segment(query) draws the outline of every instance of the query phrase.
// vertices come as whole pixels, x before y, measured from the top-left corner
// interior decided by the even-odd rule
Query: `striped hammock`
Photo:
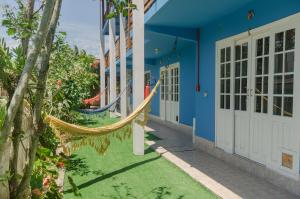
[[[110,143],[110,138],[114,137],[122,140],[131,136],[131,125],[133,121],[137,122],[142,126],[144,126],[148,119],[148,113],[150,110],[150,103],[158,88],[161,81],[158,81],[150,94],[130,115],[123,119],[113,124],[105,126],[94,128],[86,127],[68,123],[61,120],[53,116],[49,115],[45,117],[44,122],[50,126],[54,130],[55,134],[59,137],[63,147],[66,153],[70,153],[70,149],[76,149],[81,146],[88,145],[92,146],[96,149],[98,153],[103,154],[106,150]],[[67,147],[66,148],[67,144],[72,146]]]

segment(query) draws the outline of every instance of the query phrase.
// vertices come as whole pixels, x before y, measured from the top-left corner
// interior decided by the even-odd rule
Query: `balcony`
[[[131,49],[132,47],[132,39],[130,35],[130,33],[132,29],[132,23],[133,25],[132,18],[132,11],[133,10],[129,11],[128,17],[126,19],[127,23],[126,32],[127,41],[126,42],[127,46],[127,50]],[[144,0],[144,11],[145,13],[149,10],[156,0]],[[118,38],[115,43],[116,47],[116,59],[119,59],[120,57],[120,39]],[[103,21],[103,27],[107,20],[105,17],[110,11],[111,10],[109,6],[104,9],[103,5],[105,5],[102,2],[102,7],[104,11],[104,16],[102,17]],[[105,55],[105,66],[108,67],[109,67],[109,50]]]

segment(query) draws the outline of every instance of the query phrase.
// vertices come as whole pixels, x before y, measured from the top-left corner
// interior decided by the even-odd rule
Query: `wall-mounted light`
[[[254,10],[249,10],[247,14],[247,18],[250,22],[254,17],[255,15]]]
[[[251,21],[254,17],[255,15],[254,10],[249,10],[247,13],[247,17],[248,21]],[[248,34],[250,37],[251,33],[252,28],[250,26],[248,29]]]

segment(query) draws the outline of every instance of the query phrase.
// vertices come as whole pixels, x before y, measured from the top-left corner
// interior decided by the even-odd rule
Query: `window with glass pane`
[[[280,32],[275,34],[275,47],[274,52],[275,50],[274,65],[274,72],[273,95],[274,93],[273,102],[273,115],[289,117],[293,117],[293,105],[294,83],[294,75],[295,43],[295,29],[291,29],[286,31]]]
[[[260,38],[256,40],[255,53],[255,78],[254,99],[254,104],[255,102],[254,111],[257,113],[262,113],[267,114],[268,112],[268,97],[269,91],[268,93],[269,79],[269,49],[270,37],[268,36],[266,37]]]
[[[248,72],[248,42],[238,45],[235,46],[235,53],[234,72],[235,76],[234,85],[234,108],[235,110],[246,111],[247,109],[247,100],[248,76],[247,78]]]
[[[220,50],[220,94],[220,108],[223,109],[230,109],[230,103],[231,83],[231,49],[232,48],[228,47]],[[240,56],[242,56],[241,53]]]

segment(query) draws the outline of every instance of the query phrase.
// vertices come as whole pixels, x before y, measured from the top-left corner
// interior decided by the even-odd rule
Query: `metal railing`
[[[132,39],[130,36],[130,32],[132,29],[132,23],[133,25],[132,16],[132,10],[130,10],[127,19],[126,36],[126,42],[127,50],[132,48]],[[156,0],[144,0],[144,11],[145,13],[149,10]],[[116,57],[117,59],[120,58],[120,39],[118,38],[115,43],[116,47]],[[106,67],[110,66],[109,65],[109,50],[105,55],[105,59]],[[105,16],[108,14],[107,12]]]

